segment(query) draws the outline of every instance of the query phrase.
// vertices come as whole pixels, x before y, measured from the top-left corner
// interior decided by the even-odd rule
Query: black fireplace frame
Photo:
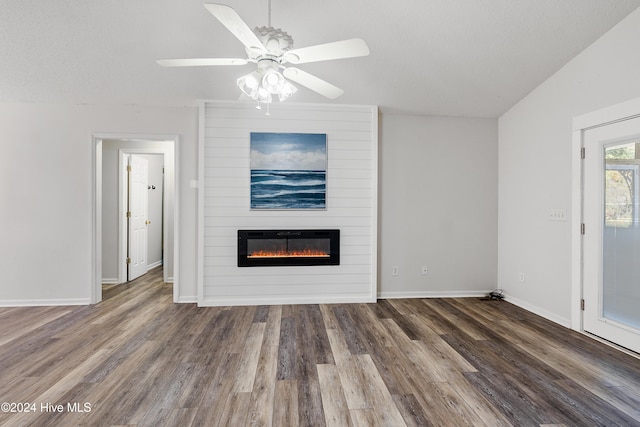
[[[301,230],[283,229],[280,230],[238,230],[237,235],[237,253],[238,267],[260,267],[283,266],[304,266],[327,265],[340,265],[340,229],[305,229]],[[314,238],[329,239],[329,257],[323,257],[304,256],[298,257],[282,257],[252,258],[248,257],[248,241],[251,239],[312,239]]]

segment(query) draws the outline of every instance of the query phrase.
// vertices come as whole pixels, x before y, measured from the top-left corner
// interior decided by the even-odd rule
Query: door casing
[[[138,134],[97,133],[92,135],[92,257],[92,278],[89,282],[90,303],[94,304],[102,301],[102,146],[103,140],[118,140],[131,142],[131,147],[123,150],[134,155],[139,148],[134,145],[143,141],[166,141],[171,143],[172,147],[173,163],[169,165],[173,168],[173,179],[170,183],[165,173],[165,189],[169,185],[173,186],[174,193],[172,214],[173,218],[173,276],[173,301],[178,303],[180,296],[179,267],[180,263],[179,252],[179,243],[180,239],[179,224],[179,135]],[[155,151],[149,148],[144,148],[136,154],[165,154],[165,167],[167,167],[167,150]],[[168,236],[169,226],[165,220],[164,230],[165,236]],[[163,207],[163,215],[168,212],[167,201]],[[165,281],[172,281],[165,274]],[[165,238],[165,254],[168,254]],[[122,252],[117,255],[122,260]],[[118,245],[120,253],[122,244]],[[119,231],[119,236],[123,235]]]

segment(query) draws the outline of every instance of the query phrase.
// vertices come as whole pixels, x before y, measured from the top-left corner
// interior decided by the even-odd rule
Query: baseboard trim
[[[118,284],[119,282],[117,278],[103,278],[101,282],[101,284],[105,285],[109,285]]]
[[[506,301],[517,306],[551,321],[567,328],[570,328],[571,324],[570,319],[559,316],[546,310],[539,307],[535,306],[513,297],[505,294],[505,301]]]
[[[197,303],[198,301],[198,300],[197,296],[181,296],[180,298],[179,296],[177,303]]]
[[[90,299],[45,299],[23,300],[0,300],[0,307],[19,307],[42,306],[60,306],[83,305],[90,305]]]
[[[442,298],[448,298],[485,297],[491,290],[481,291],[477,291],[422,291],[400,292],[382,292],[378,293],[378,299],[399,299]]]
[[[281,305],[304,304],[331,304],[354,303],[375,303],[377,299],[367,296],[356,295],[352,296],[311,296],[307,297],[293,296],[268,297],[260,298],[213,298],[215,297],[204,298],[198,302],[198,306],[204,307],[209,306],[242,306],[265,305]]]
[[[158,261],[148,265],[147,267],[147,271],[151,270],[152,269],[162,265],[163,263],[161,259],[160,261]]]

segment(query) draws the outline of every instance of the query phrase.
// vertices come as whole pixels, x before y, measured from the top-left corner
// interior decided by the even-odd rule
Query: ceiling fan
[[[364,40],[356,38],[297,49],[293,49],[293,38],[282,30],[271,27],[269,2],[269,25],[251,30],[234,9],[227,5],[212,3],[204,3],[205,8],[215,17],[244,45],[248,59],[236,58],[211,58],[167,59],[157,60],[158,64],[169,67],[245,65],[250,62],[257,64],[257,69],[251,73],[237,79],[237,83],[242,92],[257,102],[269,104],[275,94],[282,102],[298,90],[287,79],[306,87],[330,99],[336,98],[343,94],[343,90],[317,77],[289,64],[297,65],[306,63],[365,56],[369,54],[369,48]]]

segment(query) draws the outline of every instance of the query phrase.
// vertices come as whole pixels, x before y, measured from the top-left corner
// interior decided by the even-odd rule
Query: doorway
[[[581,292],[582,330],[640,354],[640,252],[640,116],[623,114],[616,119],[594,124],[580,130],[582,157],[582,243]]]
[[[160,228],[157,237],[160,246],[157,256],[145,257],[144,274],[147,269],[163,265],[163,281],[173,284],[174,303],[179,299],[179,284],[177,278],[179,230],[177,216],[178,211],[177,158],[177,136],[104,135],[94,135],[94,225],[94,281],[91,286],[91,302],[96,303],[102,300],[102,284],[127,282],[132,276],[128,276],[127,261],[129,257],[127,211],[127,169],[128,159],[134,156],[154,161],[161,160],[161,177],[156,176],[147,183],[145,196],[152,197],[160,196],[162,210],[153,218],[143,219],[152,223],[144,226]]]

